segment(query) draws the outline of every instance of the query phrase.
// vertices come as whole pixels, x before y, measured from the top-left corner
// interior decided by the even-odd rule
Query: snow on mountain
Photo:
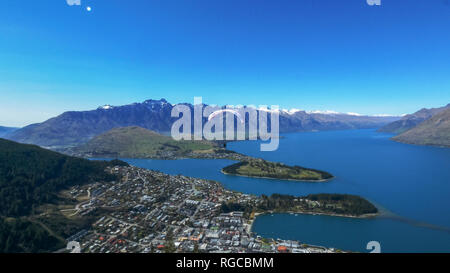
[[[97,109],[105,110],[109,110],[115,108],[113,106],[109,105],[105,105],[100,107]]]

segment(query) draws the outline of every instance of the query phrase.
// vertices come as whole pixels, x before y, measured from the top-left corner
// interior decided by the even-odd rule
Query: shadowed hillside
[[[411,144],[426,145],[430,145],[443,146],[450,147],[450,108],[447,109],[435,115],[431,118],[421,123],[416,127],[401,134],[393,138],[394,140],[402,142]]]
[[[59,236],[54,234],[41,223],[35,222],[31,217],[40,206],[47,204],[56,204],[62,201],[58,193],[63,190],[75,185],[80,185],[97,181],[111,181],[118,178],[116,176],[106,173],[105,168],[112,165],[128,165],[116,160],[111,162],[93,161],[67,156],[32,145],[21,144],[6,140],[0,138],[0,252],[39,252],[53,250],[64,246],[64,240]]]
[[[378,131],[381,132],[400,134],[419,125],[422,122],[430,118],[434,115],[439,113],[444,110],[450,108],[450,104],[446,105],[448,106],[438,108],[434,108],[428,109],[424,108],[418,111],[413,114],[406,115],[401,119],[388,124],[379,129]]]

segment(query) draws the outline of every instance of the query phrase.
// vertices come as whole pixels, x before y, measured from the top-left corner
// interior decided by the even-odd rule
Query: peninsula
[[[359,218],[375,217],[379,212],[376,206],[371,203],[367,200],[359,196],[347,194],[312,194],[301,197],[279,194],[274,194],[270,196],[262,195],[257,204],[250,205],[243,203],[228,202],[222,204],[221,208],[222,212],[241,211],[246,213],[252,218],[257,215],[271,213],[289,213],[312,214],[321,214],[326,215]]]

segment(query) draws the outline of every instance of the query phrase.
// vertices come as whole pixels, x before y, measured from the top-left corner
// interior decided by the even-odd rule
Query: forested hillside
[[[33,252],[51,249],[61,246],[62,242],[49,234],[49,232],[39,225],[28,220],[28,216],[32,215],[36,208],[44,204],[59,202],[58,192],[71,186],[83,184],[95,181],[112,181],[116,177],[104,171],[107,166],[127,164],[118,160],[112,162],[94,161],[67,156],[32,145],[21,144],[6,140],[0,138],[0,252]]]

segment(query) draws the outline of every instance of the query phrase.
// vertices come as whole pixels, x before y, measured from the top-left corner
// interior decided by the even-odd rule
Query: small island
[[[255,158],[239,162],[235,164],[226,167],[222,169],[222,173],[229,175],[235,175],[251,177],[265,178],[274,179],[289,180],[311,182],[326,182],[334,177],[330,174],[323,171],[305,168],[298,166],[289,166],[282,163],[277,163]]]

